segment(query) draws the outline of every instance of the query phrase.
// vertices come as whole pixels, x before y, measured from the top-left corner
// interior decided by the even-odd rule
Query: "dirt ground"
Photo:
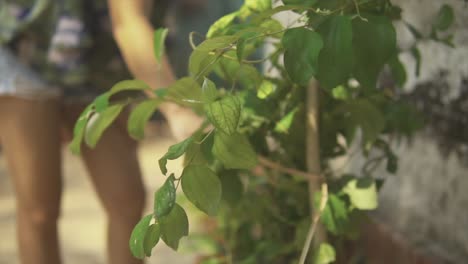
[[[105,263],[105,217],[79,157],[74,156],[64,148],[64,190],[62,204],[62,214],[59,225],[63,260],[65,264],[92,264]],[[10,179],[6,170],[4,157],[0,153],[0,264],[19,264],[16,247],[15,226],[15,201]],[[163,183],[164,177],[159,171],[157,160],[163,155],[173,140],[166,136],[145,140],[140,147],[139,153],[147,190],[148,212],[152,206],[153,192]],[[153,252],[153,256],[147,261],[148,264],[157,263],[164,263],[178,264],[193,263],[194,256],[187,253],[176,253],[161,242]],[[181,164],[177,162],[173,162],[168,165],[174,170],[180,170]]]

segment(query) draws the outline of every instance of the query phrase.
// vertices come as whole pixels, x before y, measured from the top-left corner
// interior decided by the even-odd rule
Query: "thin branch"
[[[310,173],[299,170],[292,168],[286,167],[280,164],[261,156],[259,156],[258,159],[260,164],[265,167],[282,172],[288,174],[292,175],[296,175],[306,178],[304,179],[309,179],[313,180],[318,181],[324,180],[322,176],[314,173]]]
[[[316,213],[309,229],[305,243],[303,247],[300,259],[299,264],[304,264],[309,251],[310,247],[312,241],[318,225],[318,223],[323,212],[326,206],[328,199],[328,185],[324,182],[321,187],[321,200],[319,209],[318,213]]]

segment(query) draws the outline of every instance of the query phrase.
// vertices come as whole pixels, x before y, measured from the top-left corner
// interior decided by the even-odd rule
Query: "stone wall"
[[[443,150],[440,143],[428,129],[419,135],[410,143],[401,143],[395,146],[400,159],[400,167],[397,175],[387,175],[387,180],[381,191],[379,208],[374,216],[395,231],[401,240],[418,250],[441,258],[446,263],[468,263],[468,194],[465,190],[468,186],[468,162],[449,150]],[[440,1],[436,0],[415,0],[407,1],[393,1],[404,9],[403,18],[414,25],[425,34],[429,34],[431,22],[442,4],[447,3],[454,7],[456,14],[456,20],[450,31],[455,34],[454,42],[456,47],[452,48],[432,41],[424,41],[418,44],[423,59],[420,77],[415,76],[415,61],[409,52],[402,53],[401,58],[407,67],[408,81],[404,88],[407,93],[414,92],[417,86],[420,91],[427,85],[438,86],[438,89],[444,89],[441,100],[449,103],[468,89],[468,84],[461,81],[468,78],[468,4],[461,0]],[[403,25],[397,24],[400,48],[407,49],[414,43],[414,38]],[[463,108],[466,112],[465,121],[468,115],[468,101],[465,99]],[[461,127],[464,131],[468,133],[468,127]],[[439,74],[446,71],[446,75]],[[434,128],[438,125],[433,123]]]

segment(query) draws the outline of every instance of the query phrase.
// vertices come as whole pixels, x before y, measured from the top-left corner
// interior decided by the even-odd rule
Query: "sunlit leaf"
[[[377,208],[378,204],[378,200],[376,184],[374,179],[367,177],[363,178],[356,178],[349,181],[343,189],[343,192],[347,194],[350,198],[351,204],[358,209],[365,210],[372,210]]]
[[[257,91],[257,96],[258,98],[263,99],[267,98],[269,95],[275,91],[275,84],[267,80],[263,80],[260,86]]]
[[[275,132],[282,133],[288,133],[289,130],[293,122],[295,114],[298,112],[299,108],[300,107],[296,107],[283,117],[276,125],[274,129]]]
[[[219,33],[224,31],[234,20],[237,16],[237,12],[235,12],[226,15],[220,18],[215,22],[211,25],[206,35],[207,38],[211,38],[218,35]]]
[[[240,8],[239,13],[240,16],[245,19],[247,17],[253,14],[254,13],[260,13],[271,9],[272,7],[272,1],[270,0],[245,0],[244,5]]]
[[[314,260],[313,264],[327,264],[335,262],[336,258],[336,254],[334,249],[330,244],[326,243],[321,243],[318,249],[315,254]]]
[[[332,94],[333,98],[340,100],[346,100],[350,98],[350,93],[345,86],[341,85],[338,86],[332,89]]]

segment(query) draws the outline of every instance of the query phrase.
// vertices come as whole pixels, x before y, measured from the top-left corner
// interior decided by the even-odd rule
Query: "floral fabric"
[[[109,88],[119,80],[131,78],[112,35],[109,15],[106,0],[1,0],[0,7],[0,43],[14,54],[19,61],[42,77],[52,87],[61,87],[64,97],[83,98],[92,98]],[[177,76],[186,75],[188,56],[191,50],[188,40],[188,32],[195,31],[204,34],[211,23],[240,4],[240,0],[221,1],[217,0],[156,0],[155,9],[152,20],[156,27],[161,26],[164,15],[171,16],[169,43],[169,57]]]

